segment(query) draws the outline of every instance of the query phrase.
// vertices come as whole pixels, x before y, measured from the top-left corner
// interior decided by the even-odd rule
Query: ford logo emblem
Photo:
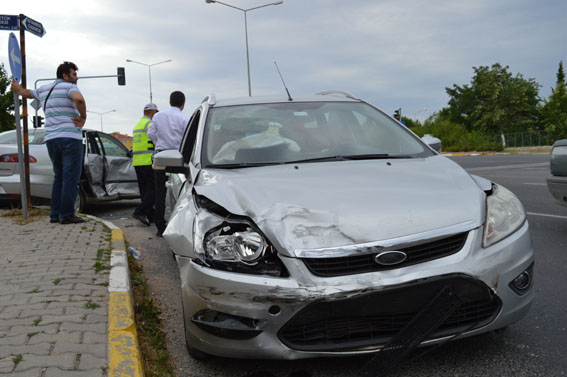
[[[388,251],[377,254],[374,259],[376,263],[385,266],[390,266],[399,264],[405,261],[407,257],[406,253],[399,251]]]

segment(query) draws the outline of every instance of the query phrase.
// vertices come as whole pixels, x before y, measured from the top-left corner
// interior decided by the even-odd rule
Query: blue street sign
[[[20,82],[21,78],[22,70],[22,62],[19,44],[15,34],[11,31],[9,38],[9,44],[8,49],[9,61],[12,74],[14,81]]]
[[[43,26],[40,22],[34,20],[22,14],[21,28],[24,30],[28,31],[37,36],[42,37],[46,32]]]
[[[0,30],[19,30],[19,17],[16,15],[0,15]]]

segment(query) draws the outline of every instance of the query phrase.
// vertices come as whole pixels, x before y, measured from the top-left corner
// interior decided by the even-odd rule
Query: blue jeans
[[[74,216],[74,206],[78,193],[78,185],[81,174],[83,159],[83,149],[82,140],[69,138],[56,138],[47,141],[46,143],[49,155],[53,165],[54,177],[51,196],[51,210],[50,217],[53,219]]]

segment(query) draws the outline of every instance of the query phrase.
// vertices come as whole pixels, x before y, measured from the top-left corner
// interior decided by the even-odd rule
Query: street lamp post
[[[279,5],[283,3],[283,1],[279,1],[258,6],[251,8],[245,9],[216,0],[205,0],[206,3],[217,3],[235,9],[242,11],[244,13],[245,31],[246,53],[247,62],[248,84],[248,88],[249,96],[251,96],[251,86],[250,71],[249,50],[248,46],[247,23],[247,12],[250,11],[261,8],[274,5]]]
[[[148,64],[136,61],[129,59],[127,59],[126,62],[129,62],[138,64],[143,65],[148,67],[149,75],[150,96],[150,101],[152,104],[153,100],[152,95],[151,74],[151,67],[160,64],[169,62],[173,61],[171,59],[164,61],[156,63],[150,64]]]
[[[118,110],[114,109],[109,111],[103,112],[96,112],[88,110],[87,111],[87,112],[97,114],[100,116],[101,130],[101,131],[105,131],[103,129],[103,124],[102,115],[112,112],[116,112]]]

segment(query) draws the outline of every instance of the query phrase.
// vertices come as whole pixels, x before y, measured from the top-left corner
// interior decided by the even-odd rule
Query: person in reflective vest
[[[132,216],[143,224],[149,226],[154,220],[155,186],[154,173],[152,167],[152,155],[154,152],[154,145],[147,135],[153,117],[158,111],[157,105],[149,102],[144,108],[144,115],[136,125],[133,130],[133,165],[135,169],[141,198],[141,204],[137,206]]]

